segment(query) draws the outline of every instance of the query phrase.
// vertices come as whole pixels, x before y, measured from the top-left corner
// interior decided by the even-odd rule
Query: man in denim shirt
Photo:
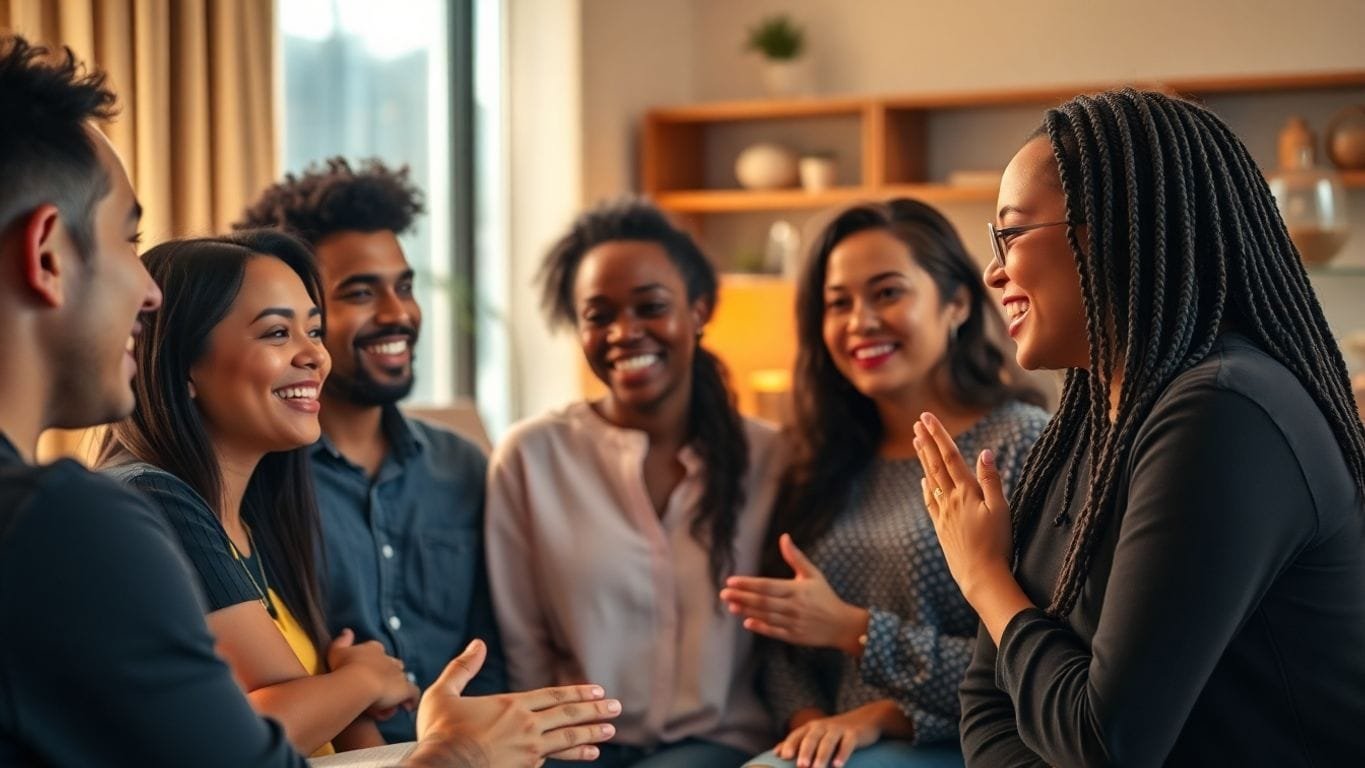
[[[404,663],[412,681],[425,688],[469,641],[479,637],[489,645],[489,659],[466,691],[473,694],[496,693],[506,689],[505,670],[489,596],[482,537],[486,459],[479,448],[450,432],[404,416],[395,405],[413,387],[413,353],[422,315],[413,295],[413,273],[397,239],[422,211],[421,194],[408,179],[407,168],[395,172],[374,161],[354,169],[341,158],[332,158],[324,168],[313,168],[267,189],[236,227],[280,227],[313,245],[323,279],[326,303],[326,345],[334,364],[324,390],[321,417],[324,435],[311,453],[328,564],[325,585],[329,623],[334,633],[351,627],[359,640],[376,639]],[[389,741],[414,739],[414,715],[400,711],[379,726]]]

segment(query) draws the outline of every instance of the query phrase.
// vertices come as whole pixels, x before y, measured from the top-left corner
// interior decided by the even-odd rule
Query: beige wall
[[[1038,0],[1025,4],[971,0],[509,0],[512,80],[512,203],[513,233],[512,305],[519,415],[534,414],[578,397],[576,378],[563,366],[577,363],[571,339],[547,337],[527,288],[540,254],[580,206],[635,189],[638,121],[652,105],[758,96],[761,90],[756,59],[741,50],[746,27],[769,13],[788,12],[807,28],[816,80],[821,93],[887,93],[1101,82],[1180,76],[1270,73],[1365,68],[1365,0],[1143,0]],[[1365,281],[1334,278],[1318,285],[1336,325],[1365,326],[1365,310],[1341,311],[1358,303]],[[990,206],[968,204],[945,211],[965,232],[975,232]],[[1352,193],[1357,232],[1365,232],[1365,191]],[[1282,111],[1255,128],[1258,146],[1273,134]],[[717,237],[737,237],[744,220],[716,223]],[[1365,237],[1357,235],[1346,258],[1365,264]]]
[[[807,28],[818,83],[828,92],[904,92],[1124,80],[1133,78],[1342,69],[1365,66],[1365,1],[1348,0],[1033,0],[1024,4],[991,0],[695,0],[694,94],[697,99],[740,98],[759,94],[759,80],[751,57],[739,51],[745,27],[769,13],[787,12]]]

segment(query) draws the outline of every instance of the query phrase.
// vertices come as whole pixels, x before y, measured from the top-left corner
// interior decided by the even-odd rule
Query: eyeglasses
[[[990,235],[994,258],[993,266],[1000,268],[1005,268],[1005,258],[1008,248],[1005,240],[1018,234],[1036,229],[1067,224],[1068,221],[1059,221],[1015,226],[997,229],[993,222],[987,222],[988,230]]]

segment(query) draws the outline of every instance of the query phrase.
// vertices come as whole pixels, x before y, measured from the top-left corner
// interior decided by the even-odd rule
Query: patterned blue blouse
[[[975,647],[978,619],[953,582],[923,502],[920,484],[923,473],[918,459],[877,459],[855,485],[852,503],[806,553],[845,602],[869,609],[868,642],[861,662],[835,649],[813,649],[768,642],[761,678],[762,692],[781,724],[799,710],[814,707],[832,716],[880,699],[893,699],[914,725],[915,744],[958,739],[959,708],[957,690]],[[1027,455],[1049,418],[1045,410],[1014,401],[996,408],[955,440],[968,461],[988,447],[994,451],[1006,493],[1010,492]]]

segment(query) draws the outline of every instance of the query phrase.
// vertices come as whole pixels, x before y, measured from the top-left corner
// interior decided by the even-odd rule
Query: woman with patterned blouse
[[[776,748],[746,764],[753,767],[896,766],[960,765],[957,689],[973,651],[978,619],[952,582],[918,489],[923,474],[913,446],[915,420],[927,409],[940,414],[960,444],[993,451],[1007,487],[1048,419],[1037,391],[1010,383],[1004,354],[987,336],[1000,317],[986,309],[984,285],[954,228],[937,211],[915,200],[899,199],[844,210],[819,236],[798,288],[797,315],[800,346],[796,372],[796,459],[776,508],[763,577],[731,577],[721,595],[731,612],[744,615],[744,627],[770,639],[763,664],[761,692],[789,733]]]

